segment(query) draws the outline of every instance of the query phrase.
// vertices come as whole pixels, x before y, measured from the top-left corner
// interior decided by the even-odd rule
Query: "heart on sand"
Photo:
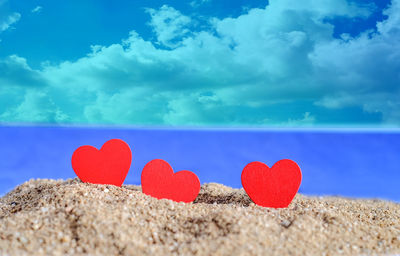
[[[122,185],[127,175],[130,168],[132,157],[131,150],[127,143],[119,139],[113,139],[106,142],[99,150],[92,146],[85,145],[80,147],[73,153],[71,161],[72,167],[79,178],[84,182],[96,184],[108,184],[118,186]]]
[[[241,177],[243,188],[255,204],[265,207],[278,208],[287,208],[298,191],[301,181],[302,175],[299,166],[292,160],[285,159],[277,162],[270,168],[265,164],[261,162],[254,162],[250,163],[243,169]]]
[[[166,161],[159,159],[155,159],[146,164],[142,172],[141,176],[142,192],[158,199],[169,199],[178,202],[184,202],[186,203],[193,202],[196,198],[200,190],[200,182],[197,176],[192,172],[185,170],[174,173],[172,168]]]

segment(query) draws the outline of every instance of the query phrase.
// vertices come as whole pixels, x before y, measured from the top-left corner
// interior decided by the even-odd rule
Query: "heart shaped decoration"
[[[99,184],[106,184],[118,186],[122,185],[127,175],[130,168],[132,156],[130,148],[127,143],[119,139],[113,139],[106,142],[99,150],[92,146],[85,145],[80,147],[74,151],[71,161],[73,170],[80,179],[84,182]]]
[[[241,177],[243,188],[255,204],[265,207],[278,208],[284,208],[288,207],[299,189],[302,177],[301,171],[298,165],[292,160],[285,159],[277,162],[270,168],[265,164],[261,162],[254,162],[250,163],[243,169]]]
[[[158,199],[169,199],[178,202],[187,202],[185,203],[193,202],[196,198],[200,190],[200,182],[197,176],[192,172],[185,170],[174,173],[172,168],[166,161],[159,159],[155,159],[146,164],[142,172],[141,176],[142,192]]]

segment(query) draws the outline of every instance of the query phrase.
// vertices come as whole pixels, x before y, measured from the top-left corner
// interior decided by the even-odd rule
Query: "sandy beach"
[[[260,207],[251,202],[244,190],[231,188],[218,184],[204,184],[195,202],[190,204],[155,199],[143,194],[139,186],[127,185],[121,188],[112,186],[87,184],[81,183],[79,179],[65,180],[31,180],[19,186],[0,199],[0,255],[74,255],[78,254],[99,255],[387,255],[400,254],[400,204],[379,200],[358,200],[333,197],[309,197],[298,194],[288,209],[272,209]]]

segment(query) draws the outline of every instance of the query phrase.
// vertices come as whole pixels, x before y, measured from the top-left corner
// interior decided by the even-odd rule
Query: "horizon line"
[[[216,131],[249,131],[260,132],[264,131],[279,132],[291,132],[295,131],[310,132],[371,132],[400,133],[400,127],[394,127],[386,126],[381,127],[361,126],[319,126],[299,126],[295,127],[285,126],[244,126],[232,126],[200,125],[196,125],[185,126],[181,125],[177,126],[171,125],[145,125],[123,124],[89,124],[47,123],[5,123],[0,122],[0,128],[5,127],[32,127],[55,128],[81,128],[114,129],[124,129],[147,130],[171,130]]]

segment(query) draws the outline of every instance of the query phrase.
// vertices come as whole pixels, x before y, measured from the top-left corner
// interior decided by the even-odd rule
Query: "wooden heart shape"
[[[141,178],[142,192],[158,199],[169,199],[178,202],[187,202],[185,203],[193,202],[196,198],[200,190],[200,182],[197,176],[192,172],[185,170],[174,173],[172,168],[166,161],[159,159],[155,159],[146,164],[142,171]]]
[[[278,208],[284,208],[288,207],[299,189],[302,177],[301,171],[298,165],[292,160],[285,159],[277,162],[270,168],[265,164],[261,162],[254,162],[250,163],[243,169],[241,177],[243,188],[255,204],[265,207]]]
[[[106,142],[99,150],[92,146],[86,145],[80,147],[74,151],[71,161],[73,170],[79,178],[84,182],[99,184],[106,184],[118,186],[122,185],[127,175],[130,168],[132,156],[129,145],[120,139],[113,139]]]

